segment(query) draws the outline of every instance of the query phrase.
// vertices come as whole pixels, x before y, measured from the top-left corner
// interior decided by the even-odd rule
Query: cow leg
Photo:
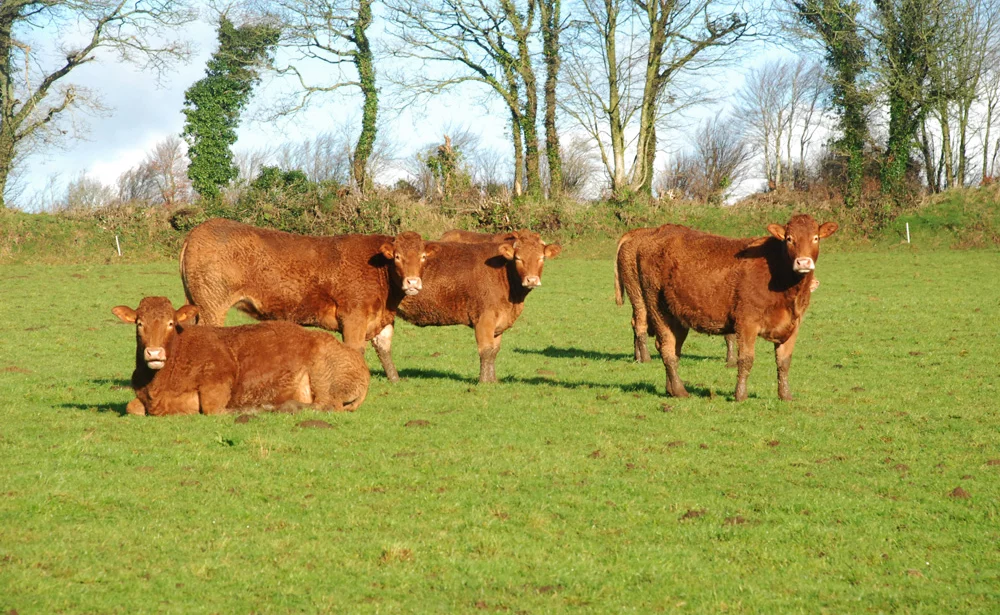
[[[788,380],[788,374],[792,356],[798,332],[798,326],[784,343],[775,343],[775,355],[777,367],[778,391],[779,400],[788,401],[793,400]]]
[[[753,365],[755,352],[754,347],[758,331],[756,328],[746,328],[744,329],[738,329],[736,333],[738,349],[738,357],[737,361],[738,377],[735,393],[735,401],[744,401],[747,397],[747,380]]]
[[[231,394],[231,382],[225,382],[217,384],[209,385],[200,387],[197,397],[201,413],[207,415],[220,414],[226,412]],[[197,413],[196,409],[193,413]]]
[[[197,323],[209,326],[224,326],[227,313],[232,304],[224,305],[212,305],[209,303],[202,304],[196,303],[199,307]]]
[[[501,336],[495,336],[495,319],[487,318],[475,324],[475,334],[481,362],[479,379],[480,383],[496,382],[495,365],[495,359],[500,347]]]
[[[678,350],[687,334],[687,329],[678,324],[655,322],[654,327],[656,335],[656,345],[664,364],[666,372],[666,391],[668,395],[675,397],[688,397],[688,393],[678,375]]]
[[[737,367],[737,359],[736,348],[737,342],[735,334],[728,334],[724,336],[726,347],[726,367],[732,368]]]
[[[146,409],[144,404],[137,398],[135,398],[129,402],[126,407],[126,412],[131,415],[146,415]]]
[[[389,382],[399,382],[399,376],[391,355],[391,343],[394,330],[393,323],[385,326],[382,330],[376,337],[372,339],[372,344],[382,365]]]
[[[650,361],[650,355],[648,349],[648,326],[647,317],[644,304],[643,306],[640,298],[636,298],[639,305],[633,305],[633,314],[632,325],[634,332],[634,358],[636,362],[644,363]]]

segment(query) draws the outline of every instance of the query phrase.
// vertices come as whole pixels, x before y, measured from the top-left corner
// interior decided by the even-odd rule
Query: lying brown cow
[[[784,401],[792,398],[788,382],[788,370],[801,321],[809,304],[820,239],[831,236],[839,226],[831,221],[820,226],[810,215],[796,215],[784,226],[773,224],[766,227],[771,236],[757,239],[730,239],[679,227],[664,233],[654,242],[641,242],[637,249],[638,278],[644,303],[650,307],[647,317],[666,369],[668,394],[679,397],[688,396],[677,372],[678,358],[689,329],[710,334],[736,334],[738,347],[738,379],[734,396],[738,402],[747,398],[746,382],[754,360],[754,341],[759,336],[774,343],[778,377],[778,396]]]
[[[258,320],[285,320],[341,332],[345,344],[363,353],[365,341],[372,340],[389,381],[398,381],[398,375],[388,351],[396,309],[403,297],[417,294],[422,288],[421,276],[425,261],[433,252],[417,233],[406,232],[394,237],[382,235],[304,236],[259,228],[223,219],[212,219],[196,227],[188,234],[181,252],[180,268],[188,302],[201,307],[201,318],[209,325],[222,326],[229,308],[234,306]]]
[[[356,410],[366,397],[370,375],[363,357],[325,332],[308,330],[289,322],[273,322],[225,328],[190,324],[198,313],[198,307],[186,304],[176,311],[166,297],[145,297],[135,310],[126,306],[115,307],[112,311],[122,321],[136,324],[136,363],[131,382],[137,397],[127,405],[127,413],[143,415],[215,414],[234,409],[296,402],[336,410]]]
[[[501,344],[502,334],[514,324],[524,308],[524,302],[529,292],[540,285],[545,258],[555,258],[562,249],[558,244],[546,245],[537,233],[523,230],[516,233],[513,241],[500,243],[489,241],[474,243],[441,242],[428,244],[438,249],[434,259],[428,261],[424,270],[424,288],[420,294],[405,298],[397,311],[403,319],[419,326],[466,325],[474,329],[480,357],[480,382],[496,382],[495,359]]]

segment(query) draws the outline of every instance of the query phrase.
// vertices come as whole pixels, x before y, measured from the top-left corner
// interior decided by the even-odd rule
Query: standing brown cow
[[[616,251],[615,284],[615,300],[619,306],[623,305],[623,287],[633,309],[632,326],[634,333],[634,360],[641,363],[648,362],[650,358],[647,343],[648,328],[647,309],[642,297],[637,268],[637,250],[643,242],[654,242],[661,236],[685,228],[675,224],[666,224],[659,227],[633,229],[625,233],[618,242]],[[737,363],[735,351],[736,341],[734,335],[725,335],[726,349],[726,367],[736,367]]]
[[[223,219],[213,219],[199,225],[188,234],[181,252],[180,265],[185,292],[189,302],[200,307],[204,323],[216,326],[223,326],[227,310],[233,306],[259,320],[285,320],[341,332],[345,344],[363,353],[365,341],[371,340],[389,380],[399,381],[388,348],[396,310],[403,297],[415,295],[422,289],[422,269],[435,248],[427,245],[417,233],[406,232],[394,237],[383,235],[349,235],[322,237],[303,236],[255,227]]]
[[[511,242],[482,241],[477,243],[442,242],[427,244],[439,248],[435,258],[427,263],[424,273],[425,287],[419,295],[404,298],[397,313],[406,321],[421,326],[466,325],[474,329],[480,357],[480,382],[496,382],[495,359],[500,347],[503,333],[513,325],[523,310],[525,300],[530,291],[540,285],[545,259],[557,257],[562,248],[557,244],[546,245],[537,233],[523,230],[514,234]]]
[[[232,409],[297,402],[338,410],[355,410],[366,397],[370,375],[363,357],[324,332],[308,330],[289,322],[272,322],[234,327],[189,326],[199,311],[196,306],[186,305],[175,311],[166,297],[145,297],[135,310],[127,306],[117,306],[112,311],[121,321],[136,324],[136,361],[131,383],[137,397],[127,405],[127,413],[140,415],[215,414]]]
[[[792,398],[788,381],[788,372],[800,324],[809,304],[820,240],[833,234],[839,226],[831,221],[820,225],[809,215],[796,215],[784,226],[773,224],[766,227],[771,236],[757,239],[729,239],[681,227],[663,236],[659,241],[640,244],[637,252],[638,277],[651,328],[666,369],[668,394],[681,398],[688,395],[677,373],[678,357],[689,329],[710,334],[736,334],[738,346],[738,378],[734,399],[741,401],[747,398],[746,382],[754,360],[754,341],[759,336],[775,344],[779,398],[786,401]]]

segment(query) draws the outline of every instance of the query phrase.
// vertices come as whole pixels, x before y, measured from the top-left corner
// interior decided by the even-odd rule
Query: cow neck
[[[509,299],[512,304],[516,304],[523,303],[531,289],[524,286],[519,275],[518,275],[515,261],[509,259],[505,267],[508,280],[509,290]]]
[[[154,370],[148,367],[143,357],[144,351],[137,343],[136,362],[136,366],[133,376],[133,389],[147,388],[154,381],[157,376],[169,371],[173,368],[175,354],[178,350],[180,342],[180,336],[184,329],[179,324],[175,330],[175,334],[171,336],[166,348],[167,358],[163,367],[159,370]]]
[[[770,278],[768,288],[774,292],[786,294],[798,294],[802,288],[808,288],[808,283],[811,282],[812,273],[801,274],[794,271],[788,259],[787,252],[782,242],[773,238],[769,238],[765,244],[765,257]]]

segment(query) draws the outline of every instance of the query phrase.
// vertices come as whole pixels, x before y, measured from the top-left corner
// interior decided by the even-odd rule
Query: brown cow
[[[766,227],[771,236],[757,239],[729,239],[681,227],[662,235],[658,241],[640,243],[637,253],[638,275],[644,303],[650,307],[647,317],[666,369],[668,394],[679,397],[688,395],[677,373],[678,357],[689,329],[710,334],[736,334],[738,347],[738,378],[734,399],[741,401],[747,398],[746,382],[753,363],[755,339],[759,336],[775,344],[779,399],[791,400],[788,376],[792,353],[802,318],[809,304],[820,239],[831,236],[839,227],[830,221],[820,225],[809,215],[796,215],[784,226],[773,224]]]
[[[398,382],[398,375],[386,345],[390,339],[396,310],[403,297],[417,294],[422,288],[421,273],[425,262],[435,248],[426,246],[418,233],[406,232],[394,237],[383,235],[348,235],[324,237],[303,236],[255,227],[223,219],[212,219],[196,227],[188,234],[181,252],[180,265],[185,292],[189,302],[201,308],[201,316],[207,325],[222,326],[229,308],[234,306],[258,320],[285,320],[341,332],[345,344],[363,353],[365,341],[371,340],[389,380]]]
[[[502,334],[514,324],[524,308],[524,302],[529,292],[540,285],[545,259],[557,257],[562,248],[557,244],[546,245],[537,233],[523,230],[516,232],[514,241],[499,243],[490,241],[475,243],[442,242],[427,244],[439,248],[435,258],[427,262],[424,272],[425,288],[419,295],[405,298],[400,305],[398,313],[404,320],[420,326],[466,325],[474,329],[480,357],[480,382],[496,382],[495,359],[501,344]]]
[[[659,227],[634,229],[627,232],[620,238],[616,249],[615,288],[615,300],[619,306],[623,305],[623,287],[633,308],[632,326],[634,333],[634,360],[641,363],[648,362],[650,358],[647,343],[648,328],[647,323],[647,308],[643,301],[639,284],[636,259],[638,248],[641,242],[655,241],[660,234],[673,230],[685,228],[675,224],[666,224]],[[735,350],[736,340],[734,335],[726,335],[726,366],[733,367],[737,366]]]
[[[122,321],[136,324],[136,363],[131,382],[137,397],[127,405],[127,413],[143,415],[214,414],[233,409],[298,402],[338,410],[356,410],[366,397],[370,375],[363,357],[325,332],[308,330],[289,322],[271,322],[227,328],[190,324],[198,313],[197,306],[185,305],[176,311],[166,297],[145,297],[135,310],[126,306],[117,306],[111,311]]]
[[[445,232],[439,240],[443,242],[473,243],[492,242],[512,242],[516,240],[517,236],[517,232],[505,232],[493,234],[454,229]]]

